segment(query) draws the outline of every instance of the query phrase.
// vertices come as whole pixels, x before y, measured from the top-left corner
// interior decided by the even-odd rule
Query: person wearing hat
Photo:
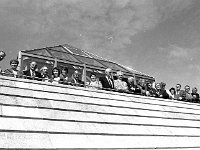
[[[12,59],[11,61],[10,59],[10,64],[11,68],[5,70],[4,73],[6,76],[11,76],[17,78],[21,78],[22,76],[22,72],[18,71],[17,69],[19,62],[17,59]]]

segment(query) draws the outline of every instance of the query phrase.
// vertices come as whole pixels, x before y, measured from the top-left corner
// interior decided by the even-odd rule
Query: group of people
[[[19,64],[18,60],[14,59],[9,62],[11,67],[11,68],[7,69],[3,71],[0,69],[1,74],[18,78],[24,78],[32,80],[36,80],[45,82],[49,82],[59,84],[71,85],[90,88],[95,89],[100,89],[119,92],[136,94],[153,97],[168,99],[172,99],[193,102],[199,102],[199,95],[196,87],[192,88],[192,92],[190,92],[190,86],[186,85],[182,91],[181,84],[177,84],[175,88],[172,88],[168,90],[165,89],[166,84],[162,82],[160,83],[152,83],[145,80],[141,78],[137,83],[134,76],[125,78],[122,71],[118,71],[113,78],[112,69],[108,68],[105,71],[105,75],[98,78],[95,73],[91,73],[88,82],[85,82],[80,79],[80,74],[78,70],[75,70],[71,77],[68,74],[68,68],[64,68],[60,69],[56,67],[53,68],[51,72],[51,77],[49,74],[49,70],[47,66],[43,66],[38,72],[37,68],[37,62],[31,61],[29,69],[22,72],[17,70],[18,64]],[[5,57],[5,53],[0,50],[0,61]]]

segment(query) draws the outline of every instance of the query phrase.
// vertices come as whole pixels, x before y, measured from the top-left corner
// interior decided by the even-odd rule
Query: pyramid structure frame
[[[19,69],[22,70],[24,69],[23,66],[25,58],[30,57],[33,59],[37,59],[44,60],[54,66],[54,67],[57,66],[58,62],[82,67],[84,69],[88,68],[94,70],[99,70],[99,72],[103,73],[106,68],[110,68],[115,72],[120,70],[121,71],[126,75],[124,76],[134,76],[137,78],[141,78],[146,79],[150,81],[155,81],[154,77],[125,66],[111,60],[102,57],[92,53],[72,46],[68,44],[62,44],[64,45],[59,45],[48,47],[38,48],[29,50],[25,50],[19,51],[19,54],[18,58],[20,63],[19,64]]]

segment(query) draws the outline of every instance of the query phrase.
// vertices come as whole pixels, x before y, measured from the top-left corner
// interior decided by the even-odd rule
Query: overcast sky
[[[91,52],[133,68],[139,71],[146,73],[155,77],[158,82],[163,81],[167,83],[167,88],[173,87],[177,83],[181,83],[183,87],[187,84],[192,86],[196,86],[200,89],[200,63],[199,59],[200,53],[200,0],[0,0],[0,48],[6,52],[7,56],[0,64],[3,69],[9,67],[9,60],[16,57],[19,50],[38,48],[68,43],[78,48],[81,48]]]

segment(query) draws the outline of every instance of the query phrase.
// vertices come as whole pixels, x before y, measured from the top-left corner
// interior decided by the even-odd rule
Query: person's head
[[[152,88],[152,83],[148,82],[147,85],[148,88]]]
[[[92,82],[95,82],[96,80],[96,74],[92,73],[91,72],[90,78]]]
[[[64,67],[63,69],[62,67],[61,74],[65,76],[66,75],[68,74],[68,68]]]
[[[121,80],[122,80],[123,76],[123,72],[119,71],[118,70],[117,74],[116,74],[118,79]]]
[[[74,79],[78,80],[79,78],[80,73],[79,72],[78,70],[75,70],[73,74]]]
[[[112,71],[112,69],[111,68],[107,68],[105,71],[105,74],[109,77],[111,77]]]
[[[34,61],[33,60],[30,64],[30,69],[33,71],[35,71],[37,67],[37,63]]]
[[[161,90],[161,84],[160,83],[156,83],[155,87],[157,90]]]
[[[161,85],[161,89],[165,89],[166,83],[162,82],[160,83]]]
[[[55,67],[56,68],[53,68],[52,72],[52,76],[55,78],[60,76],[60,72],[59,68]]]
[[[13,70],[16,70],[19,63],[19,61],[15,59],[11,59],[13,60],[10,60],[10,65]]]
[[[0,61],[4,59],[6,55],[4,51],[0,51]]]
[[[190,89],[190,87],[191,86],[187,85],[185,87],[185,92],[189,93]]]
[[[170,90],[169,90],[172,95],[176,94],[175,93],[175,88],[170,88]]]
[[[139,79],[138,84],[141,86],[145,87],[146,83],[145,84],[145,79],[141,79],[143,78]]]
[[[40,69],[42,74],[48,74],[48,67],[46,66],[44,66]]]
[[[193,88],[192,89],[192,93],[197,93],[197,91],[198,91],[196,87],[195,87]]]
[[[130,83],[134,83],[135,82],[135,78],[133,77],[128,77],[128,80],[126,80]]]
[[[176,84],[176,90],[179,91],[181,90],[181,84]]]

